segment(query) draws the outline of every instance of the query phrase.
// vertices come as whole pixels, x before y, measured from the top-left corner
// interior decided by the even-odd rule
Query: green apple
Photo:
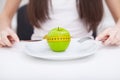
[[[48,44],[52,50],[56,52],[60,52],[64,51],[68,48],[71,38],[69,31],[63,28],[59,27],[57,28],[55,28],[49,31],[47,35],[47,40]]]

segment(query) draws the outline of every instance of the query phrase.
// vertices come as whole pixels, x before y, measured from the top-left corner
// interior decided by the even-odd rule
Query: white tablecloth
[[[27,42],[19,42],[21,43],[11,48],[1,48],[0,51],[0,80],[120,80],[120,47],[101,47],[94,55],[81,59],[66,61],[55,61],[39,59],[34,58],[27,55],[22,51],[23,47],[20,45],[23,45]]]

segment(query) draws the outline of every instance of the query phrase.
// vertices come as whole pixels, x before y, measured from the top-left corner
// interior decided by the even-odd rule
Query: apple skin
[[[66,29],[59,27],[57,28],[55,28],[49,31],[47,36],[47,40],[48,44],[51,49],[52,50],[56,52],[61,52],[65,51],[68,47],[71,40],[71,37],[69,31],[66,30]]]

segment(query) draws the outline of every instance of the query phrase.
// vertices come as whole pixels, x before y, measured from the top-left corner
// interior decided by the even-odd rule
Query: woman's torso
[[[34,32],[32,36],[32,40],[37,40],[41,39],[47,34],[50,29],[51,31],[51,29],[59,26],[64,28],[68,30],[70,33],[72,37],[82,37],[88,35],[92,35],[91,31],[90,33],[89,33],[85,24],[84,23],[79,17],[76,6],[76,0],[52,0],[52,9],[50,6],[49,12],[50,14],[49,15],[51,19],[46,21],[46,22],[41,25],[41,28],[37,29],[39,28],[34,28]]]

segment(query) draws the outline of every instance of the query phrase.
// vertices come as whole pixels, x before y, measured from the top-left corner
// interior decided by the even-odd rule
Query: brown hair
[[[103,7],[102,0],[76,0],[78,12],[80,18],[84,20],[86,24],[90,26],[89,30],[93,30],[95,32],[97,27],[102,19],[103,15]],[[29,0],[28,9],[27,7],[28,11],[28,16],[30,21],[32,25],[34,25],[39,28],[41,23],[42,23],[49,19],[49,5],[51,4],[51,0]],[[40,23],[37,22],[39,21]]]

